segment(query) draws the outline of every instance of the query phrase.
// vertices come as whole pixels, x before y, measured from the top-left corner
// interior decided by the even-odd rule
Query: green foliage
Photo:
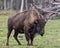
[[[26,40],[24,34],[20,34],[17,36],[23,36],[23,38],[21,39],[19,38],[20,41],[22,45],[21,46],[17,44],[17,43],[13,37],[14,32],[13,31],[10,37],[9,44],[11,45],[7,46],[6,46],[7,32],[7,21],[9,16],[1,15],[0,16],[0,48],[60,48],[60,19],[56,20],[54,20],[48,21],[45,27],[45,33],[43,37],[39,36],[41,35],[36,35],[33,43],[35,44],[32,46],[27,46],[26,44]]]

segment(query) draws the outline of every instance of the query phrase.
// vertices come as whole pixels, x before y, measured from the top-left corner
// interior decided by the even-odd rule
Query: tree
[[[23,10],[24,4],[24,0],[21,1],[21,5],[20,12],[24,11]]]
[[[13,0],[10,0],[10,9],[14,8],[13,7]]]
[[[27,4],[28,0],[25,0],[25,5],[27,10],[28,8],[28,2]]]
[[[6,0],[4,0],[4,10],[6,10]]]

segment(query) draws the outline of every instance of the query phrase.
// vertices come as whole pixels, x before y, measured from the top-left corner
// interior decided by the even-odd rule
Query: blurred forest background
[[[12,14],[17,12],[15,11],[19,11],[22,12],[24,10],[29,10],[30,8],[30,3],[33,1],[34,1],[35,5],[36,5],[41,8],[50,8],[56,6],[57,6],[57,3],[60,3],[60,0],[4,0],[0,0],[0,14]],[[60,4],[58,4],[59,6]],[[13,9],[13,13],[12,11]],[[59,16],[58,18],[60,18]]]
[[[23,5],[23,9],[29,9],[30,5],[30,3],[33,1],[31,0],[0,0],[0,10],[17,10],[17,11],[21,9]],[[56,5],[52,3],[59,2],[60,2],[60,0],[33,0],[35,3],[36,4],[42,8],[48,8],[54,6]]]

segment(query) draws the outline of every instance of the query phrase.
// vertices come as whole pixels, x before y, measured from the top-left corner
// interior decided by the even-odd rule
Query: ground
[[[60,19],[54,20],[52,20],[48,21],[45,27],[45,33],[43,37],[39,36],[41,35],[36,34],[36,36],[35,36],[33,44],[35,45],[31,46],[27,46],[27,44],[24,34],[20,34],[17,36],[24,36],[22,38],[18,38],[20,41],[22,45],[21,46],[17,44],[17,43],[13,37],[14,31],[12,33],[10,37],[9,44],[11,45],[7,46],[6,46],[7,32],[7,21],[9,16],[7,15],[0,15],[0,48],[60,48]]]

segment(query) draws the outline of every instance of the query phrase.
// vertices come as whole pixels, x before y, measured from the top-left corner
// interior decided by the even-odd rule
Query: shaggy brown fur
[[[8,19],[8,27],[7,40],[7,45],[9,45],[9,38],[11,33],[13,29],[15,30],[14,37],[16,41],[17,41],[19,45],[21,44],[17,38],[18,33],[25,33],[26,39],[28,42],[28,46],[29,44],[30,35],[29,31],[31,28],[32,27],[36,28],[34,26],[34,22],[40,19],[40,16],[37,14],[39,13],[34,10],[28,10],[30,11],[25,11],[21,13],[18,13],[12,16]],[[31,36],[31,40],[32,40],[34,40],[32,38]],[[31,45],[32,45],[32,41],[31,41]]]

